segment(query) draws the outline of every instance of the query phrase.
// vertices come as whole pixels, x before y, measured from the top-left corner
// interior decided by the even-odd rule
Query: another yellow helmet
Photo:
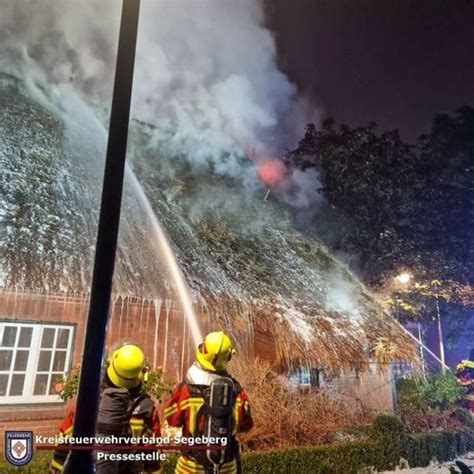
[[[142,383],[146,369],[145,355],[139,346],[131,342],[125,342],[111,349],[110,356],[108,360],[107,374],[111,382],[116,386],[122,388],[133,389]]]
[[[196,359],[203,368],[209,371],[221,371],[225,369],[227,363],[235,352],[233,348],[229,337],[224,332],[220,331],[210,333],[205,337],[203,342],[198,347],[196,351]]]

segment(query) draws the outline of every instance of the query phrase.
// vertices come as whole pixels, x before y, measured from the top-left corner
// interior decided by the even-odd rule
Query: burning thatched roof
[[[213,171],[163,150],[154,140],[153,127],[135,122],[131,130],[130,150],[133,166],[156,215],[168,234],[186,279],[199,303],[206,305],[210,314],[235,331],[246,331],[256,323],[274,335],[280,360],[287,363],[303,361],[337,369],[365,363],[371,347],[382,344],[391,358],[412,358],[412,346],[381,306],[353,274],[327,251],[319,241],[294,229],[289,212],[275,200],[264,201],[265,190],[256,184],[250,193],[238,179],[220,177],[217,170]],[[6,173],[0,197],[4,229],[1,236],[3,285],[57,290],[88,291],[97,219],[102,161],[105,154],[105,135],[98,120],[82,105],[59,113],[31,96],[18,81],[3,76],[0,89],[0,160]],[[145,297],[173,297],[173,288],[157,250],[153,232],[129,178],[126,186],[115,280],[115,292]],[[241,164],[250,176],[252,171],[250,164]]]

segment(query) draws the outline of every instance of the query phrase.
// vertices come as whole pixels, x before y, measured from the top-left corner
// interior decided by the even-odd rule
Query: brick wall
[[[128,297],[119,297],[114,299],[111,309],[107,337],[107,346],[120,338],[131,338],[142,345],[150,365],[156,367],[161,366],[165,370],[167,377],[173,381],[179,381],[194,358],[194,343],[182,312],[179,307],[172,302],[158,299],[152,300],[144,300]],[[27,322],[65,323],[74,325],[75,329],[71,367],[79,365],[81,360],[88,308],[88,296],[72,294],[50,294],[43,292],[15,291],[0,288],[0,319]],[[7,405],[0,407],[0,447],[3,447],[5,429],[22,430],[33,430],[36,434],[49,435],[56,433],[60,422],[66,412],[65,403],[60,402],[51,404]],[[202,322],[206,330],[208,325],[204,320],[204,314],[200,314]]]
[[[59,423],[65,415],[65,404],[61,403],[52,407],[49,405],[38,405],[16,406],[14,410],[11,409],[7,410],[2,409],[0,412],[0,424],[1,442],[0,444],[2,451],[4,447],[4,434],[5,430],[33,431],[35,435],[38,434],[48,436],[57,434]]]
[[[327,384],[336,394],[346,400],[348,405],[352,407],[354,410],[362,408],[378,412],[383,411],[393,411],[393,401],[392,397],[393,383],[391,373],[389,366],[384,366],[383,370],[379,370],[380,367],[376,364],[371,364],[368,371],[360,374],[353,372],[347,373],[331,381]]]

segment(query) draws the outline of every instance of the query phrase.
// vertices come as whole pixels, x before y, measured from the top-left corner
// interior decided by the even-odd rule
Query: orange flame
[[[264,157],[258,161],[257,166],[258,174],[261,180],[268,186],[277,186],[284,178],[286,171],[286,166],[280,159],[275,157],[268,156]]]

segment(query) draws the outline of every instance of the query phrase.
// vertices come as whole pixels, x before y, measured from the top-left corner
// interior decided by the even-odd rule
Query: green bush
[[[401,419],[396,416],[385,414],[381,414],[374,421],[371,428],[370,435],[371,438],[376,440],[387,439],[391,441],[404,441],[407,435],[407,428]]]
[[[420,387],[420,378],[410,377],[408,378],[401,378],[396,381],[397,401],[397,407],[400,412],[422,411],[426,409],[426,404],[423,399]]]
[[[434,434],[408,435],[404,446],[387,445],[383,442],[378,442],[372,439],[334,444],[325,446],[292,448],[267,452],[253,452],[245,453],[242,457],[243,472],[251,474],[293,474],[306,473],[337,474],[341,473],[354,474],[370,468],[374,468],[379,471],[393,469],[402,459],[406,459],[411,467],[426,467],[433,458],[442,461],[451,459],[473,447],[473,440],[461,433],[432,433]]]
[[[374,421],[370,431],[369,438],[380,447],[380,455],[378,459],[382,462],[382,467],[388,466],[393,467],[398,466],[400,459],[400,454],[407,443],[408,433],[407,428],[401,419],[395,416],[386,414],[388,415],[379,415]],[[378,468],[378,464],[374,464],[374,467]]]
[[[407,460],[410,466],[426,466],[433,459],[443,462],[455,458],[458,454],[467,450],[469,444],[472,444],[472,440],[470,441],[463,435],[459,433],[443,432],[437,433],[415,434],[410,436],[410,442],[405,448],[403,457]]]
[[[440,411],[449,409],[454,407],[459,400],[463,392],[463,388],[458,384],[453,373],[448,371],[444,374],[430,375],[425,377],[417,376],[404,379],[397,380],[398,410],[402,412],[415,411],[424,411],[430,409]]]
[[[421,379],[421,390],[422,398],[425,400],[428,407],[439,411],[454,407],[461,397],[464,389],[458,384],[454,375],[451,371],[439,375],[426,377]]]
[[[457,407],[453,412],[453,416],[460,422],[472,430],[474,430],[474,417],[471,412],[471,411],[461,407]]]
[[[380,445],[371,441],[365,440],[356,442],[346,442],[323,446],[290,448],[267,452],[247,452],[242,457],[242,467],[244,473],[278,474],[321,473],[340,473],[355,474],[366,466],[379,464],[378,459],[381,455]]]

